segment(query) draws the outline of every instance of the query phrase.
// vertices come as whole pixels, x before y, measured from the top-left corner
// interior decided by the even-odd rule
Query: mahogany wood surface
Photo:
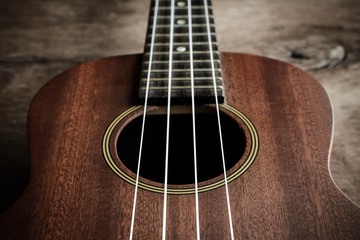
[[[301,70],[288,64],[267,58],[235,53],[221,53],[226,102],[249,117],[257,129],[260,141],[259,153],[254,163],[244,175],[229,184],[235,239],[360,239],[360,210],[337,189],[328,173],[328,155],[332,132],[332,111],[328,97],[318,82]],[[33,101],[29,112],[28,129],[31,159],[31,180],[22,197],[0,216],[0,235],[2,239],[128,239],[129,234],[134,187],[117,177],[109,168],[103,159],[101,144],[104,132],[115,117],[135,104],[141,59],[142,55],[131,55],[96,60],[82,64],[54,78],[40,90]],[[230,239],[224,187],[199,194],[200,212],[201,239]],[[163,195],[139,189],[134,239],[161,239]],[[167,239],[192,239],[196,238],[194,195],[168,196]]]

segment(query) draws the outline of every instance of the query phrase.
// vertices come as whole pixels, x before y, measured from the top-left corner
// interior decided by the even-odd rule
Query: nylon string
[[[226,193],[227,205],[229,219],[229,223],[231,239],[234,240],[233,228],[231,211],[229,195],[227,180],[225,161],[223,145],[221,126],[220,116],[219,109],[218,98],[216,84],[216,80],[214,64],[212,47],[212,43],[210,31],[210,25],[209,20],[208,7],[207,0],[204,0],[204,3],[206,22],[207,31],[208,35],[209,51],[211,62],[212,73],[214,89],[215,100],[216,104],[216,108],[218,123],[220,142],[222,158],[225,186]]]
[[[167,113],[167,118],[166,139],[166,146],[165,167],[164,188],[164,196],[163,213],[162,240],[166,240],[166,228],[167,206],[167,191],[168,173],[168,169],[169,147],[169,139],[170,119],[171,97],[171,90],[172,68],[172,63],[173,47],[173,43],[174,21],[174,14],[175,0],[171,0],[171,13],[170,30],[169,51],[169,61],[168,82],[168,92]]]
[[[148,101],[149,88],[151,73],[152,61],[154,45],[156,30],[158,12],[159,0],[155,0],[154,18],[153,19],[152,33],[150,51],[148,67],[147,81],[145,97],[144,108],[142,126],[140,142],[138,161],[136,180],[133,205],[132,214],[131,224],[130,235],[129,239],[132,240],[133,238],[134,218],[135,220],[136,204],[137,196],[139,180],[140,166],[142,154],[143,140],[145,124]]]
[[[192,12],[191,8],[192,8],[191,0],[188,0],[188,18],[189,44],[190,66],[191,86],[192,108],[192,114],[193,136],[193,145],[194,161],[194,165],[195,187],[195,192],[196,214],[196,226],[197,240],[200,240],[200,234],[199,213],[198,192],[198,188],[197,167],[197,156],[196,145],[195,114],[195,102],[194,95],[195,97],[194,82],[193,61],[193,52],[192,31]]]

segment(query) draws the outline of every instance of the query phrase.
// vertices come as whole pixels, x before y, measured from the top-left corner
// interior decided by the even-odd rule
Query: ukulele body
[[[332,134],[332,109],[327,95],[319,83],[308,74],[288,64],[262,57],[231,53],[221,53],[226,103],[245,114],[256,128],[259,144],[258,153],[251,166],[239,177],[228,184],[235,239],[360,239],[360,209],[342,194],[331,179],[328,163]],[[134,186],[120,178],[112,171],[104,160],[102,143],[104,135],[110,124],[119,114],[136,105],[137,87],[142,55],[129,55],[96,60],[79,65],[54,78],[41,89],[33,100],[28,117],[28,129],[31,163],[31,179],[22,197],[0,216],[0,235],[2,239],[129,239],[134,192]],[[224,187],[199,193],[201,239],[229,239],[230,235]],[[160,239],[162,230],[163,194],[139,188],[134,229],[134,239]],[[196,235],[195,202],[194,194],[168,195],[167,239],[194,239]],[[128,115],[128,122],[140,114],[136,111]],[[110,141],[110,147],[115,145],[114,136]]]

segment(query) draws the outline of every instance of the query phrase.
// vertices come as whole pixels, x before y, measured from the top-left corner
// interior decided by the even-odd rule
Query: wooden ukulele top
[[[301,70],[288,64],[266,58],[234,53],[222,53],[223,77],[227,103],[247,115],[256,128],[259,135],[260,145],[258,156],[248,171],[229,185],[230,198],[232,205],[235,239],[360,239],[360,209],[340,192],[329,175],[328,160],[332,131],[332,112],[328,97],[318,82]],[[128,239],[134,187],[113,174],[105,162],[101,152],[101,140],[106,129],[116,116],[134,105],[138,93],[133,81],[138,78],[142,55],[132,55],[95,60],[76,67],[58,76],[45,85],[36,96],[31,106],[28,119],[31,161],[31,180],[22,197],[0,216],[0,236],[4,239],[42,239],[46,238],[95,239]],[[199,194],[202,239],[229,239],[226,211],[224,207],[226,201],[223,188]],[[135,239],[157,239],[161,236],[162,195],[140,189],[137,222],[135,226]],[[168,239],[188,239],[195,236],[193,195],[169,196]]]

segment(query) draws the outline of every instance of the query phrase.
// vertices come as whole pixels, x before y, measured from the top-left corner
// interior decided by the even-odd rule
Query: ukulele
[[[31,105],[28,117],[28,132],[31,163],[31,179],[22,197],[0,216],[0,239],[319,239],[360,239],[360,209],[341,193],[334,183],[329,172],[329,149],[332,141],[333,119],[330,101],[322,86],[307,73],[289,64],[268,58],[244,54],[219,52],[215,34],[213,11],[209,0],[152,0],[144,54],[111,57],[87,62],[73,68],[50,80],[36,95]]]

